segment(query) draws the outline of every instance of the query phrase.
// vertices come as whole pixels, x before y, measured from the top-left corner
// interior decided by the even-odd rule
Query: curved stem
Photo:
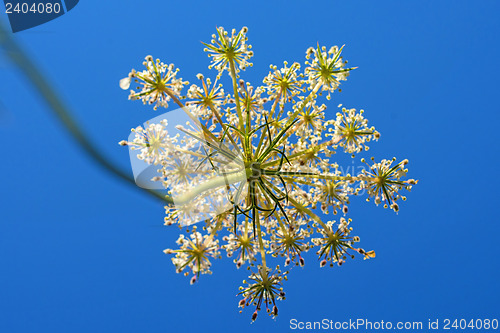
[[[194,188],[190,191],[186,192],[181,195],[172,197],[173,201],[176,205],[183,205],[188,203],[194,199],[194,198],[202,193],[212,189],[215,189],[219,187],[233,184],[239,182],[246,181],[246,170],[244,170],[239,172],[215,177],[205,182],[200,184]]]
[[[28,56],[24,52],[5,29],[0,22],[0,45],[2,45],[7,55],[10,59],[21,71],[38,92],[48,105],[54,114],[69,132],[84,151],[96,162],[106,170],[115,176],[138,189],[142,190],[155,197],[169,204],[173,203],[172,198],[152,190],[138,187],[132,177],[108,160],[90,140],[74,119],[66,106],[52,88],[52,86],[44,77]]]

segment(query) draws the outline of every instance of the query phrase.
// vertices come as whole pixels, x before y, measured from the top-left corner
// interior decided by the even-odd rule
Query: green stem
[[[202,124],[196,116],[192,114],[190,110],[181,102],[169,88],[165,88],[165,93],[183,110],[194,122],[200,126],[203,132],[215,142],[217,142],[215,136]]]
[[[296,117],[304,108],[321,87],[322,85],[319,81],[308,96],[302,103],[299,109],[292,114],[288,120],[284,127],[286,128],[288,126],[294,121]],[[295,131],[291,130],[284,134],[282,140],[286,140]]]
[[[258,144],[256,150],[255,156],[259,156],[264,140],[265,137],[267,141],[272,139],[267,136],[269,136],[266,129],[264,128],[263,127],[262,132],[263,132],[261,136]],[[274,102],[269,115],[268,122],[270,118],[271,120],[275,110],[275,109],[278,103],[281,98],[282,92],[282,88],[280,88],[280,91]]]
[[[261,233],[261,226],[258,212],[256,212],[256,223],[258,238],[260,251],[262,259],[262,265],[265,270],[267,267],[266,263],[266,259],[265,250]]]
[[[326,226],[322,221],[320,217],[304,206],[295,200],[291,197],[288,197],[288,201],[297,209],[305,213],[310,216],[313,220],[319,224],[326,230],[329,230]],[[270,182],[266,180],[264,180],[268,186],[272,188],[279,194],[283,196],[284,194],[281,190]]]
[[[207,237],[206,242],[208,244],[210,243],[213,238],[220,229],[222,224],[223,219],[222,216],[217,216],[217,221],[216,225],[212,230],[209,236]]]
[[[221,116],[212,102],[209,102],[208,104],[213,114],[214,114],[218,121],[221,125],[223,131],[225,131],[227,130],[227,126],[223,121]],[[238,147],[236,143],[230,134],[228,134],[228,136],[235,149]]]
[[[294,120],[294,119],[304,108],[307,104],[317,92],[321,87],[322,85],[319,81],[316,85],[305,100],[302,103],[299,109],[293,113],[291,117],[289,118],[288,123],[289,123]]]
[[[172,198],[152,190],[138,187],[132,177],[108,160],[90,140],[84,133],[72,116],[67,107],[52,88],[52,86],[44,77],[28,56],[24,52],[18,44],[11,38],[10,33],[8,33],[0,22],[0,42],[9,58],[21,71],[38,92],[48,105],[54,114],[69,132],[83,150],[96,162],[106,170],[115,176],[138,189],[140,189],[153,196],[169,204],[173,203]]]
[[[314,174],[295,172],[279,172],[273,171],[275,172],[262,172],[269,176],[277,176],[279,175],[285,177],[300,177],[320,179],[329,180],[335,180],[358,181],[363,181],[361,180],[370,181],[374,181],[376,178],[372,178],[360,176],[355,177],[351,176],[336,176],[320,174]]]
[[[237,85],[237,80],[235,67],[233,58],[229,59],[230,71],[233,84],[234,95],[237,112],[237,113],[239,120],[239,125],[240,129],[242,132],[244,131],[243,120],[238,90]]]
[[[188,203],[194,199],[195,197],[204,192],[213,189],[223,186],[230,185],[239,182],[246,181],[246,170],[242,170],[242,171],[215,177],[200,184],[191,190],[182,194],[183,195],[175,196],[173,198],[173,202],[177,205],[183,205]]]
[[[289,156],[287,156],[288,160],[291,161],[304,155],[304,154],[311,153],[315,153],[319,152],[322,148],[329,145],[333,145],[337,144],[340,140],[341,139],[333,139],[328,141],[327,141],[313,147],[293,154]],[[265,162],[267,163],[262,164],[262,168],[265,168],[274,166],[280,163],[280,159],[279,159],[269,162]]]
[[[250,182],[250,189],[249,193],[251,202],[253,206],[252,211],[252,217],[254,221],[256,227],[256,231],[259,244],[259,248],[262,260],[262,265],[264,269],[265,272],[267,272],[266,258],[265,253],[264,243],[263,242],[260,222],[258,209],[257,211],[256,206],[256,195],[257,195],[255,187]]]

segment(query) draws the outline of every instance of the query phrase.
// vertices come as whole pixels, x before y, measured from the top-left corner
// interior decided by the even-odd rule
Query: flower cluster
[[[365,259],[371,258],[375,257],[375,251],[369,251],[367,252],[360,248],[354,248],[353,244],[360,241],[358,236],[351,237],[350,234],[353,228],[349,226],[351,219],[347,220],[342,217],[337,228],[334,229],[335,221],[330,221],[326,223],[326,227],[317,227],[316,231],[321,237],[312,239],[311,242],[320,248],[317,253],[321,259],[320,266],[324,267],[329,260],[331,268],[335,262],[340,266],[345,262],[347,256],[354,258],[354,254],[350,253],[349,250],[355,251],[361,254],[363,254]]]
[[[299,73],[300,67],[301,67],[299,63],[295,62],[288,68],[288,61],[284,61],[284,66],[280,69],[275,65],[270,65],[271,72],[264,78],[263,82],[266,86],[268,93],[271,98],[290,102],[293,97],[303,91],[302,86],[303,82]]]
[[[170,254],[175,253],[175,257],[172,260],[178,272],[181,272],[188,268],[195,274],[191,280],[191,285],[195,282],[200,273],[210,273],[210,269],[211,263],[209,258],[216,258],[220,257],[218,242],[212,235],[203,235],[196,231],[196,226],[193,226],[193,232],[188,239],[182,234],[178,237],[177,244],[181,247],[177,250],[166,249],[163,253]],[[187,271],[184,275],[190,275]]]
[[[306,59],[311,61],[306,61],[306,65],[310,65],[304,70],[307,77],[307,82],[311,87],[320,86],[322,91],[328,91],[327,100],[331,98],[331,93],[338,89],[341,81],[345,81],[351,70],[356,68],[344,68],[347,62],[342,59],[341,54],[343,47],[332,46],[327,52],[325,47],[320,47],[318,43],[317,48],[310,47],[306,52]]]
[[[155,104],[154,108],[155,110],[159,107],[168,107],[168,102],[173,96],[177,96],[188,82],[176,77],[179,69],[174,69],[174,64],[165,64],[158,59],[154,61],[152,56],[148,55],[142,64],[147,68],[139,72],[132,70],[127,77],[120,81],[120,87],[125,90],[129,88],[133,80],[137,85],[136,90],[130,90],[129,100],[142,100],[144,104]]]
[[[237,295],[242,295],[244,298],[239,302],[239,306],[242,308],[251,304],[257,307],[252,316],[252,320],[255,321],[259,312],[264,302],[267,312],[270,313],[275,318],[278,314],[278,309],[275,301],[278,300],[285,299],[285,294],[281,286],[281,282],[286,275],[281,272],[278,265],[276,273],[271,273],[269,269],[260,266],[257,273],[252,273],[249,277],[249,281],[244,280],[243,282],[247,287],[240,287],[240,293]]]
[[[406,159],[394,165],[392,164],[396,161],[396,157],[390,160],[383,159],[380,163],[375,163],[371,166],[367,164],[368,169],[363,169],[360,178],[361,179],[360,188],[367,189],[369,197],[373,197],[375,202],[377,205],[384,201],[384,208],[389,207],[397,213],[399,210],[399,206],[396,202],[400,197],[404,202],[407,198],[399,193],[402,189],[411,190],[412,186],[418,183],[418,180],[411,179],[403,180],[401,178],[405,177],[408,170],[404,168],[408,164],[408,160]],[[363,159],[361,159],[363,163],[367,162]],[[375,161],[373,157],[371,161]]]
[[[356,109],[350,109],[342,108],[342,112],[337,113],[333,128],[328,128],[335,133],[334,134],[327,134],[327,136],[332,135],[335,139],[344,150],[349,153],[358,153],[364,150],[368,150],[369,148],[367,144],[371,140],[378,140],[380,136],[379,132],[376,131],[374,127],[368,128],[368,120],[363,117],[364,110],[357,112]]]
[[[168,124],[167,120],[164,120],[159,123],[154,124],[150,124],[145,128],[139,126],[131,131],[135,133],[135,137],[132,142],[122,141],[119,143],[122,145],[128,145],[133,150],[140,150],[140,154],[137,155],[138,158],[150,164],[157,164],[163,161],[165,156],[174,151],[173,146],[174,140],[170,139],[166,128]]]
[[[365,194],[374,201],[397,212],[399,208],[397,201],[407,199],[401,192],[410,190],[417,180],[406,179],[408,159],[397,163],[395,159],[373,162],[358,172],[344,173],[333,157],[338,148],[354,157],[368,150],[370,143],[379,139],[380,133],[370,126],[362,110],[342,108],[335,119],[328,119],[327,101],[354,68],[347,68],[341,54],[342,46],[308,48],[303,73],[300,64],[284,62],[283,67],[271,66],[261,85],[255,86],[240,78],[241,72],[251,65],[249,59],[254,55],[247,43],[247,28],[228,33],[220,26],[210,42],[204,44],[211,61],[210,67],[217,71],[214,81],[199,73],[196,78],[202,83],[191,85],[184,96],[181,88],[188,83],[176,78],[178,69],[147,56],[143,72],[132,71],[119,85],[127,90],[132,77],[142,86],[129,97],[164,108],[171,99],[180,107],[187,120],[175,124],[174,119],[133,129],[135,135],[131,141],[121,143],[139,151],[139,159],[158,168],[158,173],[153,179],[165,187],[169,203],[165,208],[165,225],[177,224],[183,231],[178,241],[179,250],[167,249],[178,272],[191,273],[191,283],[197,282],[201,274],[211,274],[212,262],[223,253],[232,258],[237,268],[246,267],[251,273],[240,289],[240,307],[256,306],[251,320],[256,319],[259,310],[264,309],[274,317],[278,314],[277,301],[284,299],[283,283],[290,272],[280,269],[306,265],[306,251],[316,252],[320,267],[342,265],[348,257],[360,254],[366,259],[375,257],[375,253],[356,246],[360,239],[352,234],[351,220],[346,217],[351,196]],[[204,222],[203,229],[191,224]],[[326,91],[328,95],[322,101],[321,93]],[[221,77],[226,70],[230,77]],[[337,214],[333,221],[328,216]]]
[[[248,61],[253,55],[253,51],[251,51],[251,45],[247,45],[246,43],[248,39],[246,35],[248,31],[247,27],[242,28],[237,34],[235,29],[233,29],[230,37],[223,27],[216,28],[217,29],[217,34],[213,34],[212,37],[211,43],[203,43],[206,47],[204,50],[212,60],[212,63],[209,67],[209,69],[214,68],[219,72],[218,76],[219,78],[224,70],[229,70],[233,75],[241,70],[244,70],[253,64]]]

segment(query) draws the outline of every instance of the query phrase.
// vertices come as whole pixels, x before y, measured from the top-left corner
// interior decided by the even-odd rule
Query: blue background
[[[225,257],[214,264],[212,276],[205,276],[191,287],[188,279],[176,273],[169,257],[161,251],[174,245],[179,229],[164,226],[162,204],[112,177],[84,155],[21,73],[0,54],[0,138],[2,147],[0,169],[0,332],[228,332],[288,332],[290,319],[313,321],[327,318],[337,321],[364,318],[374,321],[423,321],[450,318],[499,318],[500,274],[498,251],[499,217],[498,135],[499,1],[290,1],[248,2],[98,1],[82,1],[69,13],[44,25],[14,35],[35,60],[94,142],[114,161],[129,170],[128,152],[116,143],[128,137],[129,129],[158,114],[138,102],[130,102],[117,83],[132,67],[139,68],[144,56],[149,54],[180,67],[182,77],[194,83],[197,72],[209,73],[208,60],[199,41],[208,41],[216,26],[231,28],[250,27],[248,36],[255,52],[254,67],[244,72],[244,78],[258,85],[271,63],[279,65],[285,60],[303,62],[306,48],[315,45],[346,45],[344,55],[351,66],[360,66],[334,95],[328,111],[333,118],[337,104],[366,109],[366,117],[383,135],[366,156],[409,158],[410,177],[421,179],[397,214],[359,198],[353,200],[348,214],[364,248],[377,251],[376,260],[351,260],[341,267],[320,269],[313,252],[306,256],[306,268],[293,270],[285,287],[288,299],[279,304],[280,314],[276,321],[261,313],[257,322],[250,324],[251,308],[239,315],[235,294],[247,271],[239,270]]]

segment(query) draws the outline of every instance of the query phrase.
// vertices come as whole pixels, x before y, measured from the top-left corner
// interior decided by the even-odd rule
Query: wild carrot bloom
[[[135,91],[133,90],[130,91],[129,99],[134,100],[142,100],[144,104],[155,104],[154,108],[155,110],[159,107],[168,107],[168,103],[173,95],[179,95],[184,85],[189,83],[175,77],[180,69],[174,69],[174,64],[166,65],[157,58],[155,62],[152,56],[147,55],[143,64],[147,68],[139,72],[132,70],[127,78],[121,79],[120,86],[124,89],[128,89],[132,79],[138,84]]]
[[[202,88],[194,84],[190,87],[187,93],[187,97],[192,101],[186,103],[186,105],[199,105],[205,111],[203,114],[211,117],[214,114],[210,111],[213,107],[219,109],[226,102],[226,98],[222,84],[218,83],[217,78],[213,84],[210,78],[205,79],[202,74],[198,74],[197,77],[202,83]]]
[[[288,68],[288,61],[284,61],[284,66],[280,70],[274,65],[270,65],[271,72],[262,80],[266,87],[269,95],[272,100],[278,98],[279,101],[282,96],[284,101],[291,101],[294,96],[304,91],[301,87],[303,82],[298,71],[301,67],[299,63],[295,62]]]
[[[167,120],[164,120],[156,124],[149,124],[148,127],[144,128],[140,126],[132,130],[135,134],[134,140],[130,142],[122,141],[119,143],[122,145],[128,145],[133,150],[140,150],[140,154],[136,156],[140,159],[151,164],[159,164],[163,159],[164,155],[168,153],[169,150],[172,150],[172,144],[174,141],[169,138],[168,130],[166,130]]]
[[[193,227],[194,230],[188,239],[182,233],[176,243],[181,247],[177,250],[168,249],[164,250],[165,253],[170,254],[175,253],[175,257],[171,259],[179,273],[188,268],[196,275],[191,280],[191,284],[194,283],[200,274],[211,274],[210,267],[211,265],[210,258],[215,258],[219,257],[219,250],[218,241],[207,235],[203,235],[196,231],[196,227]]]
[[[371,166],[368,165],[369,169],[365,170],[362,170],[360,188],[367,189],[369,197],[373,197],[376,204],[384,203],[384,208],[389,207],[397,213],[399,210],[399,206],[396,201],[400,198],[404,201],[406,197],[399,194],[402,189],[411,190],[412,186],[418,183],[418,180],[411,179],[407,180],[401,180],[401,178],[405,176],[408,171],[405,167],[408,163],[406,159],[394,165],[391,165],[396,161],[396,157],[390,160],[383,159],[380,163],[375,163]],[[363,158],[361,162],[366,162]],[[371,161],[374,161],[373,156]]]
[[[379,140],[380,134],[375,129],[374,127],[368,127],[368,120],[363,115],[364,111],[362,110],[356,113],[356,109],[350,109],[342,108],[342,112],[338,112],[336,115],[337,117],[334,123],[333,134],[327,134],[327,136],[333,136],[336,142],[348,153],[358,153],[364,150],[369,150],[367,143],[373,140]]]
[[[253,322],[257,317],[257,311],[261,310],[264,305],[268,313],[274,317],[278,315],[278,309],[276,305],[276,300],[284,299],[285,295],[281,286],[281,282],[286,274],[282,273],[278,266],[276,273],[272,273],[267,268],[259,267],[258,272],[254,273],[249,276],[249,281],[244,280],[243,283],[248,285],[245,287],[241,287],[239,295],[244,297],[239,304],[241,308],[251,304],[257,307],[252,316]]]
[[[347,206],[349,203],[349,194],[351,194],[352,190],[349,186],[348,182],[344,180],[325,179],[323,180],[318,180],[315,182],[315,186],[313,190],[315,202],[321,203],[321,210],[326,214],[330,213],[329,209],[331,206],[333,214],[337,214],[337,209],[341,209],[347,213]]]
[[[253,64],[247,61],[253,56],[253,51],[251,51],[251,45],[246,45],[247,39],[246,34],[249,28],[243,27],[237,34],[235,29],[233,29],[230,37],[223,27],[219,27],[216,34],[213,33],[211,43],[202,43],[207,47],[203,50],[208,53],[208,56],[212,58],[212,63],[208,68],[214,68],[218,70],[220,76],[224,70],[229,70],[237,73],[240,70],[244,70]]]
[[[224,236],[222,240],[227,243],[222,247],[227,251],[227,256],[230,257],[235,253],[239,255],[233,260],[239,269],[247,260],[251,265],[256,259],[256,255],[258,252],[258,245],[255,240],[251,232],[250,233],[247,227],[247,230],[240,233],[232,233],[227,236]]]
[[[321,84],[322,91],[328,91],[327,99],[330,99],[331,93],[338,89],[341,81],[345,81],[350,71],[355,68],[345,68],[346,62],[342,59],[341,54],[343,46],[340,49],[336,46],[332,46],[327,52],[325,47],[320,47],[318,43],[317,48],[310,47],[306,52],[306,59],[311,60],[306,62],[307,66],[305,72],[312,90],[317,83]]]
[[[380,135],[373,126],[369,127],[363,111],[345,108],[332,119],[328,99],[350,72],[341,56],[343,48],[318,46],[307,50],[304,71],[298,62],[284,62],[284,67],[271,66],[260,87],[241,79],[242,72],[252,64],[248,60],[254,55],[247,43],[247,28],[229,33],[219,26],[210,43],[203,43],[211,61],[209,68],[216,70],[216,80],[212,81],[201,74],[196,75],[201,84],[191,86],[184,96],[181,91],[186,82],[176,78],[177,69],[147,56],[144,71],[131,73],[119,83],[122,88],[128,89],[132,78],[142,87],[131,93],[130,98],[165,107],[171,99],[180,107],[179,111],[188,119],[174,124],[174,116],[166,122],[135,128],[135,138],[120,143],[140,150],[139,159],[158,168],[154,179],[165,188],[169,204],[165,206],[165,225],[177,224],[183,231],[178,240],[178,250],[167,249],[178,272],[192,273],[191,283],[198,281],[201,274],[211,273],[213,260],[219,257],[222,250],[233,260],[237,268],[246,267],[251,273],[240,289],[240,307],[255,306],[251,317],[253,321],[264,307],[273,318],[278,315],[277,301],[284,299],[283,282],[287,280],[289,271],[282,271],[277,263],[281,260],[286,267],[303,266],[311,261],[305,259],[308,251],[316,252],[320,266],[342,265],[348,257],[360,254],[366,259],[375,257],[375,253],[355,246],[360,239],[352,234],[351,220],[347,218],[351,196],[365,193],[377,203],[381,203],[397,212],[399,199],[405,200],[402,191],[410,189],[418,181],[406,178],[408,161],[383,160],[359,171],[342,172],[335,154],[338,149],[352,155],[363,154]],[[338,222],[329,220],[332,214],[339,214]],[[203,229],[191,225],[198,222],[205,222]],[[321,92],[328,92],[327,98],[321,97]],[[221,78],[224,71],[230,76]]]
[[[359,237],[354,237],[350,236],[352,229],[349,225],[351,221],[344,218],[341,218],[337,228],[334,228],[334,221],[330,221],[326,223],[326,228],[321,227],[316,230],[323,237],[317,238],[313,238],[312,242],[320,248],[317,253],[322,260],[319,266],[324,267],[330,260],[330,267],[336,262],[340,267],[348,257],[354,258],[354,255],[348,251],[351,250],[359,252],[359,249],[354,249],[353,244],[359,240]],[[365,254],[364,250],[361,251]],[[372,252],[374,257],[374,252]]]

